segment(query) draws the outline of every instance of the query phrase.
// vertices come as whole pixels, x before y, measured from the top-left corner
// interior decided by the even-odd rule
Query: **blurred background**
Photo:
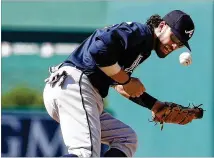
[[[2,0],[2,35],[1,46],[2,74],[1,97],[2,101],[1,144],[1,155],[7,157],[16,157],[39,156],[54,157],[64,155],[67,151],[63,143],[60,129],[58,124],[52,120],[46,112],[43,105],[42,95],[44,84],[44,79],[49,76],[48,67],[60,63],[87,37],[96,29],[104,27],[107,25],[123,22],[135,21],[144,23],[150,16],[156,13],[163,16],[170,11],[175,9],[179,9],[184,11],[191,15],[195,23],[195,33],[190,43],[192,49],[193,63],[189,67],[185,67],[179,64],[178,58],[181,53],[188,50],[184,48],[173,53],[165,59],[159,59],[153,52],[149,59],[138,68],[135,71],[133,75],[139,77],[144,84],[148,92],[160,100],[175,102],[186,106],[190,103],[198,104],[202,103],[205,110],[204,118],[200,120],[196,120],[185,126],[166,124],[162,132],[159,125],[155,126],[147,120],[151,118],[151,111],[141,107],[133,103],[111,90],[106,100],[106,110],[110,111],[113,115],[132,127],[136,131],[139,141],[138,149],[135,155],[137,157],[172,156],[197,157],[195,156],[205,157],[214,156],[214,122],[213,77],[214,60],[213,56],[214,32],[214,1],[185,1],[181,0],[167,1],[163,0],[159,1],[88,1],[79,0],[65,1],[35,1],[31,0],[25,1]]]

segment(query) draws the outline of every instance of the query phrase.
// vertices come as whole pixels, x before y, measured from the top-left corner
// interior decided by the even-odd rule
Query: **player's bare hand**
[[[123,85],[116,85],[114,86],[113,86],[116,91],[122,95],[127,98],[130,98],[130,96],[124,89]]]
[[[147,91],[146,90],[144,86],[138,78],[136,78],[132,77],[129,83],[128,83],[124,85],[122,85],[123,87],[123,89],[125,92],[126,93],[130,96],[134,98],[134,97],[138,97],[143,94],[143,92]]]

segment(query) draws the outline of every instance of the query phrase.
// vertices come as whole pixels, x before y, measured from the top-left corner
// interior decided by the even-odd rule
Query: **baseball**
[[[179,58],[180,64],[181,64],[185,66],[189,66],[192,62],[192,57],[190,53],[188,52],[182,52],[184,53],[180,54]]]

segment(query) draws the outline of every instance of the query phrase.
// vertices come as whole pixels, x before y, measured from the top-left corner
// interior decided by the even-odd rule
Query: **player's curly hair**
[[[157,28],[161,21],[163,21],[163,20],[160,15],[156,14],[152,15],[148,20],[147,18],[146,24],[149,25],[153,30],[153,28]]]

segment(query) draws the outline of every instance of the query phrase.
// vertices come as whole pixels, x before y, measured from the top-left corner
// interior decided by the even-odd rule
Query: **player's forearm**
[[[160,104],[161,102],[147,93],[145,92],[139,97],[134,98],[130,97],[129,99],[135,103],[147,108],[151,110],[155,107],[156,107],[156,104]]]
[[[148,94],[149,93],[144,92],[141,96],[136,98],[132,98],[130,97],[129,99],[137,104],[147,108],[155,113],[159,111],[168,104],[168,105],[172,103],[168,102],[162,102]]]
[[[121,68],[118,64],[113,64],[115,65],[104,67],[100,67],[100,68],[106,75],[110,77],[115,81],[120,84],[122,84],[127,83],[130,79],[129,75],[122,69]]]

